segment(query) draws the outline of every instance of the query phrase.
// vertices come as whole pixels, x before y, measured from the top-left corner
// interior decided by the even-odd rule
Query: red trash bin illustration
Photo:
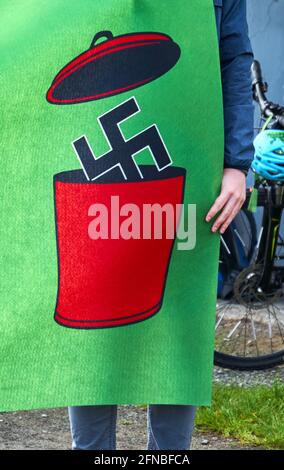
[[[168,270],[183,201],[186,170],[175,166],[157,126],[153,124],[131,138],[125,139],[118,125],[141,110],[134,96],[98,117],[98,122],[111,150],[96,158],[85,135],[73,141],[72,146],[83,169],[62,172],[54,176],[55,213],[58,260],[58,289],[54,320],[61,325],[74,328],[94,329],[128,325],[150,318],[161,309]],[[84,52],[69,63],[56,75],[46,95],[47,100],[53,104],[77,104],[113,96],[147,84],[163,75],[175,66],[180,56],[180,48],[169,36],[161,33],[133,33],[114,37],[108,30],[96,34],[89,50]],[[150,150],[154,165],[137,165],[136,156],[146,148]],[[160,209],[160,233],[157,238],[151,212],[154,207]],[[123,237],[120,228],[123,223],[140,230],[139,234]],[[98,236],[97,229],[104,225],[105,230],[103,236]],[[169,208],[167,222],[163,218],[164,208]],[[104,36],[106,41],[97,43]],[[98,215],[105,217],[98,222]],[[145,218],[145,206],[149,217]],[[119,224],[113,227],[113,219]],[[133,216],[129,223],[129,212]],[[168,236],[169,229],[172,235]]]

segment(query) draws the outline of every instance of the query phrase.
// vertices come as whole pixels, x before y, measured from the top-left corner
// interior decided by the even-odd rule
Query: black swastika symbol
[[[86,177],[89,180],[95,180],[104,174],[118,167],[122,172],[124,179],[132,179],[143,178],[141,171],[135,160],[136,155],[146,148],[149,148],[154,162],[159,172],[172,164],[171,158],[155,123],[129,139],[125,139],[119,127],[120,122],[121,123],[140,111],[140,109],[134,97],[132,97],[98,118],[99,123],[106,138],[110,146],[110,150],[97,158],[93,153],[86,136],[82,136],[72,142],[73,147],[78,157]]]

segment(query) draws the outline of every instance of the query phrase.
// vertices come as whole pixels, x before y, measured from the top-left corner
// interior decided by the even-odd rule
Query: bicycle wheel
[[[274,291],[267,294],[259,289],[263,266],[254,264],[252,260],[250,264],[239,271],[234,279],[233,292],[230,300],[218,299],[217,308],[214,363],[219,366],[233,369],[246,370],[271,368],[284,362],[284,309],[281,304],[282,290],[282,281]],[[255,225],[249,215],[244,227],[251,233],[247,234],[247,241],[254,238]],[[264,190],[259,192],[258,205],[263,206],[266,202]],[[250,247],[246,246],[246,252],[250,254]],[[248,214],[242,209],[243,214]],[[243,205],[247,207],[247,202]]]

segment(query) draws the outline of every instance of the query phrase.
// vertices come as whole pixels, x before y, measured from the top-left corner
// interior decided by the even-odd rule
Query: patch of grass
[[[201,431],[214,431],[226,437],[236,437],[242,444],[260,445],[268,449],[284,449],[284,387],[283,383],[275,382],[274,386],[258,386],[245,388],[236,386],[227,386],[215,383],[213,396],[212,407],[199,407],[196,418],[196,428]]]

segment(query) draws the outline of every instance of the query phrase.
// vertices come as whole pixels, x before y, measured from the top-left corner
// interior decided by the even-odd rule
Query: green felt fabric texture
[[[220,235],[211,233],[210,225],[203,219],[220,191],[224,154],[222,93],[217,34],[212,0],[0,0],[1,112],[0,143],[1,148],[0,185],[1,242],[0,281],[0,411],[97,404],[140,404],[145,403],[211,405],[216,295]],[[54,217],[53,174],[80,167],[70,143],[85,133],[98,156],[107,151],[107,143],[97,122],[97,117],[132,96],[136,97],[141,113],[123,124],[124,136],[130,137],[155,122],[164,138],[175,165],[187,168],[184,204],[196,204],[197,240],[193,250],[173,250],[162,308],[156,315],[143,321],[119,327],[87,330],[61,327],[53,318],[57,292],[57,255]],[[94,34],[109,29],[115,36],[128,33],[153,31],[167,34],[180,46],[181,56],[176,65],[160,78],[136,89],[100,100],[67,106],[56,106],[47,102],[46,93],[54,77],[62,67],[89,47]],[[151,163],[150,155],[145,151],[138,162]]]

